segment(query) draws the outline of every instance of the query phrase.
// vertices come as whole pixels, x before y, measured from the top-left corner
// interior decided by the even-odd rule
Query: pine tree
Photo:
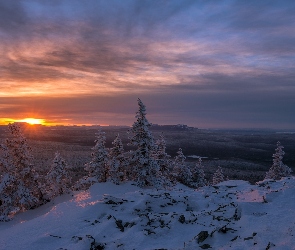
[[[38,175],[35,171],[32,161],[33,159],[30,148],[27,143],[26,139],[22,133],[19,124],[16,123],[7,125],[12,137],[6,140],[5,144],[0,146],[3,157],[0,163],[1,169],[1,186],[0,190],[1,192],[0,199],[2,204],[0,207],[0,216],[7,219],[10,213],[24,210],[36,207],[41,204],[42,195],[38,181]]]
[[[225,179],[224,180],[224,175],[221,167],[219,165],[216,171],[213,175],[213,180],[212,185],[215,185],[224,181]]]
[[[113,146],[109,151],[109,156],[108,154],[109,162],[109,181],[114,182],[112,183],[118,184],[126,180],[127,180],[127,174],[126,172],[128,163],[127,162],[125,158],[123,145],[120,137],[119,134],[118,134],[113,142],[112,141]]]
[[[197,188],[205,186],[207,182],[206,181],[205,177],[204,168],[202,164],[202,160],[200,156],[198,160],[198,161],[195,166],[192,170],[192,186],[196,187]]]
[[[70,191],[71,179],[69,171],[69,167],[65,160],[61,157],[59,152],[55,152],[55,156],[50,169],[45,178],[46,184],[46,197],[50,200],[60,195],[71,192]]]
[[[139,109],[136,114],[136,121],[128,132],[130,141],[129,145],[136,147],[136,150],[133,152],[132,159],[130,159],[130,163],[134,165],[134,173],[136,174],[135,178],[138,186],[142,187],[147,186],[161,187],[161,178],[159,175],[159,167],[157,163],[154,159],[152,155],[154,151],[155,146],[153,138],[149,128],[151,125],[146,118],[146,110],[145,106],[139,98],[138,101]]]
[[[180,147],[175,158],[174,163],[174,167],[173,172],[174,180],[186,185],[190,185],[192,180],[192,174],[187,165],[186,167],[185,160],[186,158],[183,153],[181,148]]]
[[[277,143],[277,147],[275,150],[275,154],[273,154],[273,162],[272,166],[266,174],[265,180],[266,179],[271,179],[278,180],[282,178],[283,177],[289,176],[292,171],[287,165],[283,164],[282,160],[285,153],[283,150],[284,147],[281,145],[279,141]]]

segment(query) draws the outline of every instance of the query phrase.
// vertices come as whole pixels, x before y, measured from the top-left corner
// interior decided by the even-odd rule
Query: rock
[[[208,238],[209,234],[208,231],[201,231],[197,236],[197,240],[198,244],[204,241]]]
[[[185,224],[185,216],[183,215],[181,215],[178,220],[179,222],[183,224],[184,222]]]
[[[200,246],[200,248],[204,249],[208,249],[212,247],[208,244],[203,244],[205,245]]]

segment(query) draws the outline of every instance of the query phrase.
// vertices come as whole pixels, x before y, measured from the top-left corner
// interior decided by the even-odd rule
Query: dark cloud
[[[182,121],[197,126],[199,121],[205,126],[218,127],[213,121],[220,121],[220,126],[235,120],[237,126],[253,123],[262,126],[263,122],[277,121],[272,126],[290,126],[294,123],[291,113],[295,106],[291,96],[294,96],[295,68],[295,1],[278,2],[272,1],[194,1],[190,0],[180,1],[154,1],[146,0],[106,1],[50,0],[10,1],[0,0],[0,49],[2,57],[0,61],[0,79],[2,86],[0,96],[14,96],[19,98],[1,100],[0,114],[3,118],[11,113],[33,112],[67,118],[94,121],[100,117],[115,123],[115,117],[119,117],[124,122],[133,117],[132,110],[136,109],[136,97],[141,96],[146,100],[156,122],[161,123],[169,122],[178,123]],[[43,97],[31,100],[21,96],[28,96],[31,92],[36,96],[39,92]],[[53,99],[45,96],[65,96]]]
[[[137,109],[137,98],[140,97],[147,107],[148,118],[151,123],[170,124],[184,123],[193,126],[204,128],[238,127],[243,128],[249,127],[268,128],[293,129],[295,121],[293,113],[295,104],[294,98],[294,93],[287,93],[282,90],[275,92],[257,92],[250,90],[246,92],[242,91],[235,95],[226,92],[220,93],[205,92],[193,93],[174,92],[170,93],[143,93],[108,96],[103,95],[99,96],[86,96],[50,98],[2,98],[0,102],[1,107],[0,111],[1,117],[8,117],[12,113],[17,114],[21,119],[25,113],[29,117],[33,116],[36,118],[45,118],[50,122],[64,122],[65,119],[68,124],[78,123],[79,124],[97,124],[130,125],[134,122]]]
[[[27,23],[28,19],[28,17],[21,3],[21,1],[17,0],[13,1],[9,1],[1,0],[0,3],[0,31],[5,32],[13,32],[21,30],[22,27]]]

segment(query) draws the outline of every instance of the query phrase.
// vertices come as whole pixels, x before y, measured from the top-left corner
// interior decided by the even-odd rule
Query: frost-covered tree
[[[166,142],[163,134],[162,133],[157,141],[156,140],[153,156],[159,166],[159,170],[161,175],[162,176],[165,183],[164,184],[165,186],[169,186],[171,185],[171,181],[173,178],[172,174],[173,172],[173,161],[171,160],[171,156],[166,153]]]
[[[45,178],[46,188],[45,186],[46,194],[46,198],[50,200],[60,195],[70,192],[71,178],[69,171],[70,169],[68,165],[64,159],[61,156],[59,152],[56,152],[50,169]]]
[[[134,123],[132,127],[128,132],[130,141],[129,145],[133,146],[136,148],[132,155],[132,159],[130,159],[130,163],[134,166],[134,171],[135,175],[134,177],[136,181],[138,186],[142,187],[146,186],[150,186],[161,187],[161,176],[159,176],[159,166],[153,156],[155,146],[153,138],[149,128],[151,125],[146,118],[146,107],[139,98],[138,103],[139,109],[136,114],[135,118],[137,119]]]
[[[213,175],[213,178],[212,185],[215,185],[224,181],[225,179],[222,168],[219,165],[216,171]]]
[[[87,163],[85,166],[85,171],[87,171],[88,175],[78,181],[74,187],[76,190],[89,188],[92,184],[99,182],[106,182],[108,177],[109,172],[108,165],[108,151],[106,147],[105,148],[106,138],[105,133],[100,130],[96,133],[96,136],[95,145],[92,149],[92,153],[91,154],[92,158],[91,162]]]
[[[157,161],[161,172],[166,176],[167,174],[171,169],[172,162],[171,160],[171,156],[166,153],[166,142],[163,134],[162,133],[157,141],[156,140],[155,147],[155,151],[153,156],[156,160]]]
[[[107,181],[108,173],[108,152],[105,146],[106,140],[105,132],[102,132],[100,129],[96,134],[95,146],[92,148],[92,152],[91,157],[92,155],[92,160],[90,163],[86,164],[85,169],[88,173],[88,176],[96,178],[98,182],[105,182]]]
[[[284,147],[281,145],[279,141],[277,143],[277,147],[275,150],[275,154],[273,154],[273,163],[271,167],[267,173],[265,179],[271,179],[278,180],[282,178],[283,177],[289,176],[292,171],[287,165],[283,164],[282,160],[285,153],[283,150]]]
[[[0,221],[5,221],[9,220],[9,215],[14,211],[18,211],[19,207],[16,200],[14,196],[15,192],[17,189],[15,186],[15,177],[13,176],[9,173],[2,173],[0,177]]]
[[[186,158],[183,153],[181,148],[179,148],[179,149],[176,156],[174,161],[174,165],[173,172],[174,180],[186,185],[190,185],[192,180],[192,175],[191,171],[187,165],[186,167],[185,160]]]
[[[195,166],[192,170],[192,186],[193,186],[197,188],[205,186],[207,182],[205,178],[204,166],[203,168],[203,166],[201,157],[199,157],[198,161]]]
[[[122,182],[127,180],[127,174],[126,170],[127,170],[128,163],[125,157],[123,145],[120,137],[119,134],[118,134],[113,142],[112,141],[113,146],[109,151],[108,157],[109,161],[109,175],[108,180],[116,184],[118,184]]]
[[[32,161],[33,159],[30,148],[27,143],[27,141],[22,132],[19,124],[16,123],[7,125],[11,134],[10,138],[6,139],[5,144],[0,147],[2,154],[2,158],[0,162],[1,173],[0,202],[1,203],[0,212],[2,220],[6,218],[11,213],[28,209],[38,206],[41,202],[42,196],[38,181],[38,175],[35,171]]]
[[[8,173],[11,169],[11,164],[9,163],[10,161],[7,146],[3,144],[0,144],[0,178],[3,174]]]

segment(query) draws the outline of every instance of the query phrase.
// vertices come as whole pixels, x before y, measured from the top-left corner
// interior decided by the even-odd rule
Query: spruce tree
[[[225,180],[223,172],[221,167],[219,165],[216,171],[213,175],[213,178],[212,185],[215,185],[224,181]]]
[[[267,173],[265,179],[271,179],[278,180],[282,178],[283,177],[289,176],[292,171],[287,165],[283,164],[282,160],[285,153],[283,150],[284,147],[281,145],[279,141],[277,143],[277,147],[275,150],[275,154],[273,154],[273,163],[271,167]]]
[[[5,140],[5,144],[0,146],[3,157],[0,162],[1,172],[1,176],[0,199],[2,204],[0,207],[0,216],[4,219],[8,217],[11,212],[21,211],[35,207],[41,204],[42,195],[38,181],[38,175],[35,171],[32,161],[33,159],[30,148],[27,143],[27,141],[22,132],[19,124],[16,123],[7,125],[12,137]]]
[[[159,167],[161,172],[165,175],[170,171],[172,163],[172,162],[170,158],[172,157],[166,153],[166,142],[163,134],[162,133],[157,141],[156,140],[155,147],[156,145],[155,150],[154,157],[158,163]]]
[[[206,181],[205,177],[204,168],[203,166],[201,157],[199,157],[198,161],[195,166],[192,170],[192,186],[196,187],[197,188],[205,186],[207,182]]]
[[[120,137],[119,134],[118,134],[113,142],[112,141],[113,146],[109,151],[108,157],[109,159],[109,181],[114,182],[112,183],[118,184],[122,182],[127,180],[127,174],[126,172],[128,163],[127,162],[125,158],[123,145]]]
[[[154,159],[155,159],[159,166],[159,171],[164,181],[163,185],[164,184],[166,186],[171,186],[172,183],[171,182],[173,179],[173,174],[172,176],[173,170],[173,163],[171,159],[170,160],[171,156],[166,153],[166,142],[163,134],[162,133],[157,141],[156,140],[155,147],[155,151],[153,154]]]
[[[175,158],[174,163],[174,167],[173,171],[174,181],[177,181],[181,183],[189,186],[191,184],[192,178],[192,174],[187,165],[186,167],[185,160],[186,158],[183,153],[181,148],[180,147]]]
[[[132,127],[129,131],[129,137],[130,141],[129,145],[133,146],[136,148],[130,160],[131,163],[134,167],[134,171],[135,175],[134,177],[136,181],[138,186],[142,187],[146,186],[150,186],[161,187],[161,178],[159,175],[159,166],[153,157],[153,154],[155,146],[153,138],[149,128],[151,125],[146,118],[146,107],[139,98],[138,103],[139,109],[137,112],[135,117],[136,119]]]
[[[15,185],[15,177],[10,174],[12,173],[7,172],[3,172],[0,177],[0,221],[7,221],[9,220],[9,216],[13,211],[17,211],[20,210],[19,203],[18,205],[15,195],[15,191],[18,189]]]
[[[106,182],[109,176],[108,161],[108,152],[106,147],[105,146],[106,140],[105,133],[100,130],[96,133],[96,136],[95,145],[92,149],[92,153],[91,154],[92,158],[91,162],[85,164],[85,168],[84,168],[87,173],[87,176],[86,176],[81,179],[74,185],[74,189],[76,190],[87,189],[93,184],[99,182]]]
[[[69,171],[70,168],[66,162],[61,156],[59,152],[56,152],[50,169],[45,178],[46,184],[46,197],[50,200],[60,195],[70,192],[71,178]]]
[[[90,163],[86,164],[85,169],[88,173],[89,178],[90,177],[94,177],[97,181],[98,182],[106,182],[108,177],[108,154],[107,150],[105,146],[106,140],[105,133],[100,130],[96,133],[96,136],[95,145],[92,149],[92,152],[91,157],[92,155],[92,160]]]

